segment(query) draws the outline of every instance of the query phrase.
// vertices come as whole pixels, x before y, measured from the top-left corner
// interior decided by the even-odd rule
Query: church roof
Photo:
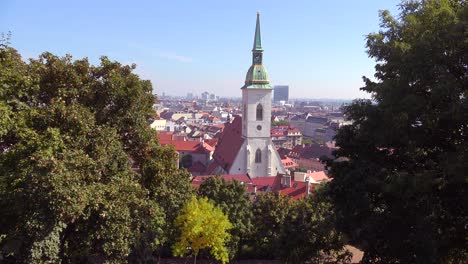
[[[242,120],[240,116],[235,116],[234,120],[230,123],[226,123],[213,155],[213,157],[217,164],[223,168],[224,170],[229,171],[244,141],[242,137]]]

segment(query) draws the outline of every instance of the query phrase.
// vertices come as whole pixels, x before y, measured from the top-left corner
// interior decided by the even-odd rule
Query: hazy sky
[[[176,1],[103,1],[99,0],[57,1],[38,1],[0,0],[0,32],[12,32],[12,44],[25,58],[36,57],[45,50],[60,55],[70,54],[75,58],[88,57],[93,64],[99,63],[99,58],[102,54],[126,64],[137,63],[137,72],[142,78],[151,80],[155,94],[184,95],[189,92],[199,94],[205,91],[222,96],[241,96],[240,90],[251,62],[251,56],[257,11],[261,12],[261,27],[264,62],[272,84],[290,84],[290,98],[339,98],[346,99],[367,96],[358,89],[363,85],[361,76],[372,77],[374,72],[374,61],[367,56],[365,46],[365,35],[379,30],[378,10],[387,9],[397,16],[399,0],[346,0],[336,1],[316,0],[290,1],[244,0],[229,1],[217,0],[210,1],[198,0]]]

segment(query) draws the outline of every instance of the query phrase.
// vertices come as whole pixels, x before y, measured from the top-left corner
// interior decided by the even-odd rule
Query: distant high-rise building
[[[188,100],[192,100],[194,98],[193,93],[187,93],[187,97],[186,97]]]
[[[273,89],[274,89],[274,102],[276,102],[283,101],[288,102],[289,98],[289,86],[287,85],[275,85]]]

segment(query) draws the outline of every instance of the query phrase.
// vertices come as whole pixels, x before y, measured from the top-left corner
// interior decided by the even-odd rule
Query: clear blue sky
[[[366,97],[365,93],[358,91],[362,84],[361,76],[373,76],[375,62],[365,54],[365,35],[379,30],[378,10],[387,9],[397,16],[399,0],[349,0],[334,1],[318,0],[286,1],[248,0],[224,1],[220,0],[152,1],[103,1],[99,0],[57,1],[37,1],[1,0],[0,5],[0,32],[12,32],[12,45],[26,58],[35,57],[45,50],[60,55],[71,54],[75,58],[88,57],[93,64],[99,63],[99,58],[102,54],[126,64],[137,63],[137,74],[152,81],[154,93],[160,93],[184,95],[188,92],[199,94],[205,90],[222,96],[240,96],[245,75],[250,65],[256,15],[257,10],[261,12],[261,26],[264,61],[272,84],[290,84],[290,97],[301,98],[348,98]]]

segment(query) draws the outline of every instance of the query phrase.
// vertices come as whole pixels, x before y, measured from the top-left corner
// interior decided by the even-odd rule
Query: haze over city
[[[104,55],[114,60],[129,64],[137,63],[137,72],[142,78],[151,80],[155,94],[184,95],[188,93],[200,94],[206,90],[221,96],[238,97],[251,59],[248,51],[252,49],[253,25],[257,10],[262,14],[262,35],[265,52],[264,59],[272,84],[283,84],[290,85],[290,98],[318,98],[349,99],[369,96],[358,89],[363,86],[361,76],[373,77],[375,61],[367,57],[365,45],[365,34],[378,31],[379,20],[378,11],[385,8],[397,15],[399,0],[378,1],[365,0],[359,1],[146,1],[135,2],[111,1],[80,1],[65,4],[61,1],[3,1],[0,10],[0,32],[12,32],[11,44],[22,54],[23,59],[37,56],[45,50],[58,55],[71,54],[75,59],[86,57],[94,64],[99,63],[99,57]]]

